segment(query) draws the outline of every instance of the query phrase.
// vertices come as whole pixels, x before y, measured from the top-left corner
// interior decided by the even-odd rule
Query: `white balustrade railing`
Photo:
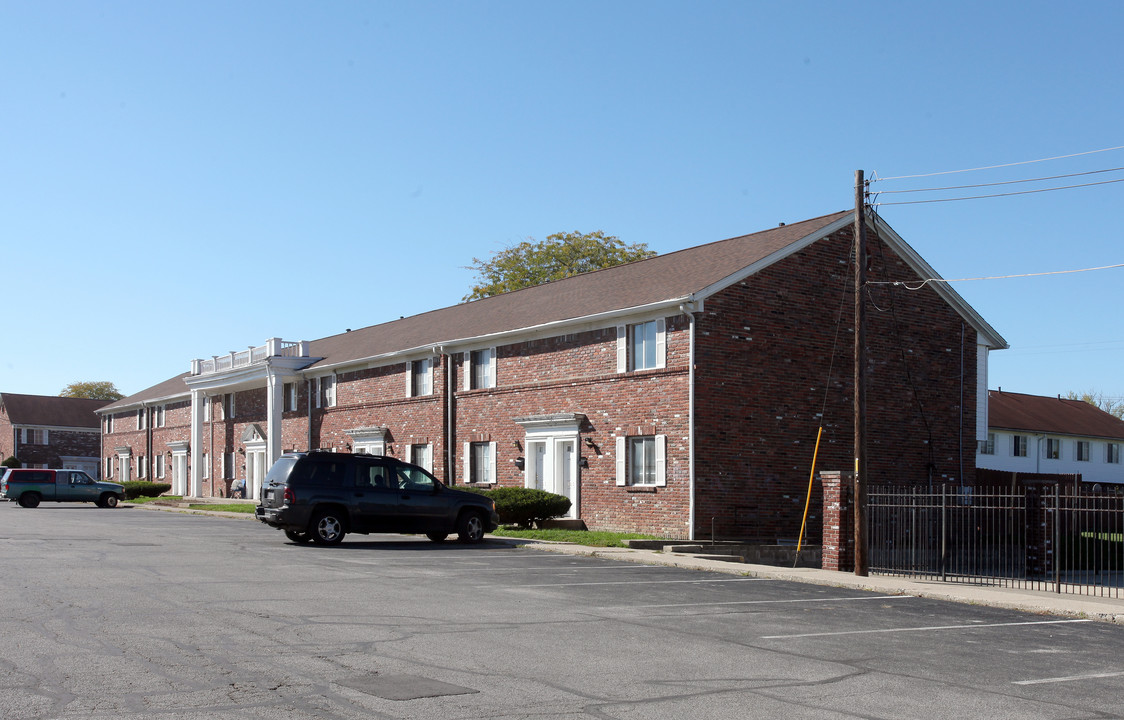
[[[266,344],[241,351],[232,351],[224,355],[216,355],[209,359],[196,359],[192,361],[191,375],[201,375],[226,371],[265,363],[271,357],[279,356],[286,357],[308,357],[308,348],[309,344],[305,341],[284,341],[277,338],[271,338]]]

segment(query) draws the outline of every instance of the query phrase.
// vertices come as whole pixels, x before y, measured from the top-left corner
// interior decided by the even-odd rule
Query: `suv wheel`
[[[316,513],[313,518],[310,529],[310,533],[314,542],[325,545],[336,545],[342,542],[345,535],[344,522],[338,511],[323,510]]]
[[[40,502],[39,494],[31,492],[33,493],[25,493],[21,495],[18,500],[18,504],[22,507],[27,508],[34,508],[38,506]]]
[[[448,535],[447,533],[437,532],[426,533],[427,538],[434,542],[439,543],[444,542]]]
[[[479,512],[475,511],[465,511],[458,519],[457,528],[460,541],[466,543],[479,543],[483,539],[485,526],[483,518]]]

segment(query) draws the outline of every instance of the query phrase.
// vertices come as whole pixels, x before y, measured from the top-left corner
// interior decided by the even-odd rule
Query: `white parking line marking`
[[[530,584],[525,585],[509,586],[515,588],[561,587],[604,585],[676,584],[685,583],[695,584],[737,582],[748,582],[758,580],[758,578],[734,578],[732,579],[692,580],[657,580],[623,581],[594,582],[574,583]],[[495,587],[493,586],[478,586],[482,587]]]
[[[1081,623],[1091,622],[1091,620],[1083,619],[1075,619],[1071,620],[1035,621],[981,624],[889,628],[821,633],[809,633],[784,635],[762,636],[761,639],[784,639],[833,636],[906,632],[916,632],[949,630],[972,629],[987,627],[1010,627],[1015,626]]]
[[[1055,683],[1075,681],[1090,679],[1108,678],[1124,676],[1124,671],[1112,672],[1047,678],[1032,680],[1016,681],[1011,684],[1017,685],[1029,685]]]
[[[889,596],[833,597],[806,599],[736,601],[720,602],[703,602],[687,603],[640,605],[610,606],[599,608],[604,610],[621,609],[653,609],[683,607],[726,606],[737,605],[772,604],[820,603],[825,602],[837,602],[913,598],[917,597],[910,595],[891,595]]]

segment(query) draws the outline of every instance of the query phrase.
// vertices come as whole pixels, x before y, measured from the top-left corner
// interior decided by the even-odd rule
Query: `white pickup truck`
[[[23,508],[35,508],[43,501],[66,502],[93,502],[104,508],[112,508],[125,499],[124,485],[94,481],[84,472],[72,470],[36,469],[12,469],[4,468],[5,472],[0,477],[0,496],[17,503]]]

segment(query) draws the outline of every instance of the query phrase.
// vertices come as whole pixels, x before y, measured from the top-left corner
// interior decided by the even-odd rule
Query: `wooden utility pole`
[[[865,308],[864,298],[866,281],[865,186],[863,170],[857,170],[855,176],[855,264],[854,281],[855,293],[854,326],[854,462],[853,497],[854,534],[854,571],[857,576],[867,576],[869,570],[867,548],[866,435],[866,369]]]

